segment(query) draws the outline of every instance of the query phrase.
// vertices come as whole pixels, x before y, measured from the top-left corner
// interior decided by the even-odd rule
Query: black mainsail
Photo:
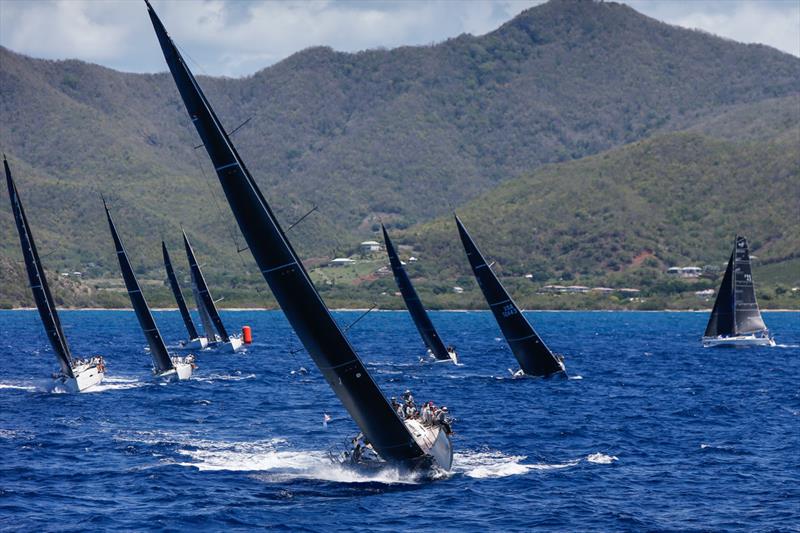
[[[16,186],[13,180],[7,160],[4,155],[4,167],[11,204],[21,243],[27,274],[36,305],[42,322],[61,369],[64,374],[70,378],[75,378],[72,368],[72,356],[64,334],[56,308],[38,253]]]
[[[199,309],[202,305],[201,317],[203,310],[209,318],[214,329],[222,342],[229,342],[230,338],[225,328],[203,275],[185,231],[184,230],[183,235],[185,248],[190,267],[193,285],[195,288],[195,298],[199,297],[197,303]],[[206,331],[209,342],[213,342],[213,337]]]
[[[484,295],[507,342],[525,374],[537,376],[547,376],[564,370],[561,362],[548,348],[529,323],[487,263],[459,218],[455,216],[458,231],[473,272]]]
[[[437,360],[450,360],[451,358],[444,344],[438,334],[431,320],[398,256],[386,229],[382,223],[381,227],[394,278],[413,321],[426,346]]]
[[[378,454],[385,459],[413,465],[425,455],[401,419],[390,405],[342,332],[319,295],[268,204],[240,157],[192,74],[149,3],[145,0],[150,17],[169,68],[192,121],[212,161],[227,199],[256,263],[297,335],[329,384]]]
[[[168,250],[164,241],[162,239],[162,253],[166,272],[171,289],[176,301],[189,336],[189,341],[199,337],[183,296],[182,291],[172,265]]]
[[[107,217],[122,275],[134,310],[142,330],[148,343],[156,372],[161,373],[174,368],[173,363],[170,358],[167,350],[131,265],[128,257],[117,231],[105,201],[103,200],[104,207]]]
[[[736,235],[734,249],[729,260],[704,336],[709,337],[747,335],[766,331],[767,328],[760,313],[755,294],[748,246],[746,238]]]

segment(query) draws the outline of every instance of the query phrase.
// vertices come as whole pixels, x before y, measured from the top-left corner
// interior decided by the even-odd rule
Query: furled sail
[[[198,338],[198,334],[188,309],[180,286],[172,265],[168,250],[164,241],[162,241],[162,251],[165,268],[170,286],[176,301],[187,331],[190,340]]]
[[[736,235],[734,249],[729,260],[704,336],[709,337],[747,335],[767,330],[758,306],[755,293],[748,246],[746,238]]]
[[[225,328],[209,290],[206,282],[185,232],[183,234],[184,243],[190,266],[193,285],[196,289],[195,296],[200,298],[197,302],[198,308],[202,308],[213,325],[213,327],[222,342],[229,342],[230,338]],[[206,330],[209,340],[213,340],[213,336],[208,335],[210,332]]]
[[[455,219],[466,254],[479,285],[507,342],[525,374],[540,376],[546,376],[564,370],[561,363],[545,344],[532,327],[489,266],[458,217],[456,215]]]
[[[215,168],[227,199],[256,263],[297,335],[325,378],[378,454],[384,459],[412,463],[424,456],[424,452],[379,389],[326,307],[273,213],[183,59],[152,8],[147,1],[149,14],[171,73],[191,118]]]
[[[49,340],[63,373],[69,377],[74,378],[71,362],[72,358],[57,312],[55,304],[47,282],[44,270],[41,264],[36,246],[19,195],[12,177],[8,163],[4,155],[4,167],[11,204],[21,243],[28,278],[37,308]]]
[[[149,346],[155,369],[159,373],[172,369],[173,365],[164,342],[161,336],[131,265],[128,257],[105,202],[103,201],[119,264],[129,297],[138,320]]]
[[[412,283],[400,260],[385,228],[381,225],[389,259],[394,277],[407,308],[417,329],[426,346],[437,360],[449,360],[450,356],[444,344],[438,334]]]

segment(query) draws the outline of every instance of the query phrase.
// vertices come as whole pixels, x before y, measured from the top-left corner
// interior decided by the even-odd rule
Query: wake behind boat
[[[59,386],[70,392],[81,392],[101,383],[105,373],[105,364],[102,356],[94,356],[86,358],[77,358],[73,357],[63,331],[54,301],[38,253],[31,230],[7,161],[4,155],[4,166],[9,194],[25,262],[27,274],[39,315],[61,370],[53,375],[54,385]]]
[[[168,66],[192,121],[214,166],[227,199],[256,263],[291,325],[318,368],[373,448],[382,459],[411,468],[422,468],[435,464],[444,469],[451,468],[452,450],[449,438],[440,439],[426,433],[426,438],[420,438],[408,427],[391,406],[360,359],[325,305],[267,202],[172,40],[150,4],[145,0],[151,20]]]
[[[757,304],[753,281],[747,240],[741,236],[736,236],[733,249],[702,341],[704,347],[727,346],[741,347],[748,346],[776,346],[775,342],[764,322]]]
[[[191,316],[188,309],[178,280],[173,268],[170,256],[164,241],[162,239],[162,254],[166,272],[170,287],[174,296],[186,328],[189,340],[180,341],[181,348],[192,350],[200,350],[206,347],[208,344],[207,338],[198,334]]]
[[[243,340],[241,335],[229,335],[223,323],[197,260],[187,236],[184,230],[183,235],[184,244],[191,271],[192,289],[204,330],[208,348],[216,350],[229,350],[235,353],[243,347]]]
[[[496,320],[508,344],[521,367],[519,371],[511,373],[515,377],[521,377],[525,375],[546,376],[558,373],[565,373],[563,358],[552,353],[530,324],[492,270],[457,215],[455,219],[460,237],[475,277]]]
[[[393,274],[402,297],[417,329],[427,349],[429,355],[439,362],[446,362],[451,361],[457,365],[458,360],[455,348],[451,346],[446,348],[419,297],[397,253],[385,227],[381,224],[383,235]]]
[[[196,366],[194,355],[179,356],[169,354],[131,265],[129,259],[104,199],[103,203],[125,285],[138,321],[148,343],[149,351],[153,361],[153,373],[155,377],[160,378],[184,380],[190,378]]]

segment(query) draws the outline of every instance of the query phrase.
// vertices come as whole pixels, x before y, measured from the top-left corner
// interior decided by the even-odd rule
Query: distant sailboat
[[[173,268],[169,253],[164,241],[162,241],[162,252],[165,268],[170,286],[174,296],[186,328],[189,340],[181,342],[182,347],[188,349],[194,349],[198,350],[206,347],[208,343],[206,337],[199,336],[186,304],[179,282]]]
[[[240,335],[229,335],[222,321],[189,241],[187,235],[183,231],[183,238],[186,252],[190,267],[193,292],[209,346],[217,348],[228,347],[234,352],[238,351],[243,346],[243,341]]]
[[[756,300],[747,241],[744,237],[736,236],[733,251],[731,255],[708,323],[702,340],[704,347],[721,346],[775,346],[775,342],[763,320]]]
[[[274,295],[296,333],[326,380],[362,431],[365,438],[381,458],[412,468],[420,468],[434,464],[449,470],[452,463],[452,446],[443,426],[425,426],[418,420],[403,420],[387,400],[329,312],[255,181],[249,173],[228,136],[180,54],[149,3],[145,0],[156,33],[169,68],[189,114],[213,163],[228,201],[251,252]]]
[[[124,282],[138,321],[148,343],[153,363],[153,374],[159,378],[176,378],[180,380],[188,379],[192,374],[194,367],[194,355],[180,356],[170,355],[158,329],[134,272],[122,242],[118,234],[107,206],[103,199],[104,207]]]
[[[455,216],[459,234],[468,259],[480,287],[508,344],[519,363],[521,368],[515,375],[548,376],[555,373],[566,372],[562,359],[551,352],[529,323],[487,263],[459,218]]]
[[[384,239],[394,277],[410,315],[430,355],[438,361],[451,361],[458,364],[457,355],[454,348],[446,348],[428,315],[408,275],[403,266],[385,227],[381,224]]]
[[[29,281],[39,314],[60,367],[60,372],[54,375],[55,384],[61,386],[72,392],[81,392],[102,382],[105,370],[103,356],[95,356],[87,358],[74,358],[71,354],[43,268],[41,264],[36,245],[7,161],[4,155],[4,167],[11,204],[19,235]]]

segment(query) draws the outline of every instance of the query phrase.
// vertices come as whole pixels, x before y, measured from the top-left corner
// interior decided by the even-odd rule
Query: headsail
[[[116,229],[105,201],[103,201],[104,207],[107,217],[122,275],[134,310],[142,330],[150,347],[150,351],[156,371],[161,373],[174,367],[164,343],[131,265],[129,259]]]
[[[195,296],[200,298],[197,302],[198,308],[202,307],[213,325],[222,342],[229,342],[230,338],[225,328],[209,290],[188,238],[184,231],[183,236],[186,253],[189,261],[193,285],[196,289]],[[208,336],[210,332],[206,331],[207,337],[211,340],[214,336]]]
[[[42,322],[61,369],[64,374],[71,378],[75,378],[71,365],[72,357],[57,312],[55,304],[46,279],[45,273],[40,261],[38,253],[19,195],[12,177],[8,163],[4,155],[4,167],[11,204],[19,235],[29,281],[36,305]]]
[[[540,376],[545,376],[565,370],[561,363],[545,344],[532,327],[489,266],[458,217],[455,216],[458,231],[474,274],[504,336],[525,374]]]
[[[189,114],[214,165],[227,199],[254,258],[288,320],[324,377],[374,448],[385,459],[411,463],[425,456],[424,452],[381,392],[324,304],[260,190],[244,164],[180,54],[149,3],[145,0],[166,61]]]
[[[437,360],[449,360],[450,356],[444,344],[439,336],[405,270],[388,235],[385,226],[381,226],[391,266],[395,280],[415,325],[426,346]]]
[[[734,314],[734,305],[733,274],[735,259],[735,250],[731,255],[720,287],[715,302],[704,336],[707,337],[728,336],[732,336],[736,333]]]
[[[188,309],[179,284],[178,280],[174,271],[168,251],[165,242],[162,240],[162,251],[164,263],[169,283],[185,325],[190,340],[198,338],[198,334]]]

